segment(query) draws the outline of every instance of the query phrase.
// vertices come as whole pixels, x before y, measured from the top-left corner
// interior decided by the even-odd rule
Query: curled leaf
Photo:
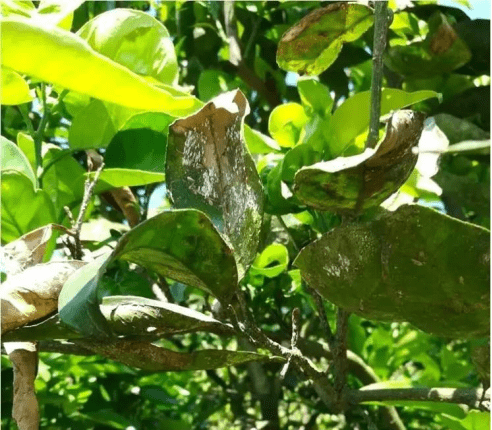
[[[64,283],[72,273],[86,263],[81,261],[67,261],[65,262],[55,262],[40,264],[31,267],[15,275],[11,276],[3,283],[0,291],[1,305],[1,329],[3,333],[44,317],[55,311],[58,304],[58,297]]]
[[[261,183],[253,161],[244,143],[242,132],[244,117],[249,111],[249,104],[241,91],[237,90],[220,95],[208,103],[196,114],[176,121],[170,126],[168,146],[166,174],[169,189],[176,207],[191,207],[201,210],[207,214],[218,229],[228,238],[234,249],[240,278],[242,277],[256,255],[263,214],[263,193]]]
[[[396,111],[388,123],[384,139],[379,143],[376,149],[368,149],[361,154],[350,157],[340,157],[326,162],[322,162],[300,169],[295,176],[294,191],[297,198],[306,204],[319,210],[331,211],[339,213],[348,212],[355,212],[379,205],[398,189],[407,179],[415,166],[418,156],[412,149],[418,145],[423,127],[424,115],[420,113],[407,110]]]

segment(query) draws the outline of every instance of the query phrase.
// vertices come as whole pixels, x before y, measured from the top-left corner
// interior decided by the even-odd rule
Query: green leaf
[[[24,154],[28,160],[34,173],[35,169],[36,171],[36,167],[35,146],[32,137],[22,132],[19,132],[16,139],[17,145],[21,150]]]
[[[345,101],[334,113],[324,134],[329,146],[328,150],[332,158],[341,155],[343,152],[354,139],[368,129],[369,125],[370,103],[370,90],[356,94]],[[385,115],[394,110],[400,109],[430,98],[438,97],[437,92],[424,90],[411,93],[396,89],[388,88],[382,90],[381,101],[381,116]],[[353,112],[357,112],[356,116]]]
[[[55,213],[52,202],[44,190],[35,190],[32,181],[27,176],[20,172],[15,170],[4,170],[1,174],[1,200],[2,204],[1,217],[1,223],[2,227],[1,236],[2,242],[7,243],[39,227],[55,222]]]
[[[302,202],[316,209],[338,213],[352,213],[356,214],[372,207],[378,206],[394,193],[403,185],[410,175],[417,162],[418,154],[413,152],[413,148],[417,146],[423,129],[424,115],[420,113],[406,110],[395,112],[388,123],[384,139],[379,143],[376,149],[369,148],[361,154],[349,157],[340,157],[330,161],[322,162],[300,169],[295,175],[294,184],[294,194]]]
[[[294,198],[293,194],[287,184],[282,180],[283,164],[285,159],[284,157],[268,174],[266,180],[266,191],[267,199],[266,212],[277,215],[281,215],[293,212],[298,212],[302,210],[298,206],[298,200]]]
[[[165,179],[165,174],[159,172],[143,171],[134,169],[114,168],[103,169],[100,175],[98,182],[95,187],[95,193],[101,193],[114,188],[119,188],[127,186],[136,186],[159,182],[163,182]],[[85,173],[85,177],[89,177],[94,178],[96,172],[92,172],[88,173]],[[86,178],[83,179],[79,182],[84,182]]]
[[[448,21],[445,15],[438,11],[429,18],[429,32],[425,40],[408,44],[395,46],[388,49],[385,56],[385,64],[392,70],[404,76],[409,77],[426,78],[451,72],[459,68],[469,62],[472,57],[470,50],[467,45],[458,35],[456,31]]]
[[[33,186],[36,186],[36,177],[27,158],[17,145],[0,135],[0,152],[2,155],[0,159],[0,170],[15,170],[22,173],[28,177],[32,183]]]
[[[61,321],[68,326],[78,332],[91,337],[107,337],[111,335],[112,331],[108,323],[101,312],[99,305],[97,287],[106,267],[109,263],[110,253],[105,253],[72,274],[66,281],[60,293],[58,301],[58,310]]]
[[[109,168],[117,168],[134,169],[144,171],[160,172],[165,173],[165,162],[167,143],[167,137],[165,134],[143,128],[132,129],[120,131],[115,135],[106,149],[105,156],[105,165]],[[173,119],[169,116],[169,125]]]
[[[224,92],[229,91],[234,89],[234,88],[231,82],[231,78],[225,73],[219,70],[203,70],[200,74],[197,85],[198,93],[200,99],[206,102],[210,101],[213,98]]]
[[[251,129],[248,125],[244,124],[244,139],[250,153],[253,154],[267,154],[280,151],[280,147],[276,141],[265,135],[256,130]]]
[[[2,105],[16,105],[31,102],[33,98],[30,93],[28,83],[17,73],[9,69],[2,67],[0,71],[1,76],[0,95],[0,100]]]
[[[287,248],[281,244],[271,244],[258,255],[252,265],[252,272],[258,274],[271,278],[278,276],[287,269],[289,258]]]
[[[297,83],[298,90],[302,103],[307,109],[308,116],[315,114],[323,118],[330,117],[333,104],[333,100],[330,95],[328,88],[315,79],[300,79]]]
[[[1,0],[2,12],[2,17],[14,17],[28,18],[32,21],[48,27],[58,26],[70,31],[73,17],[73,13],[85,0],[64,1],[62,0],[41,0],[37,9],[31,1],[15,0]]]
[[[122,126],[120,130],[142,129],[143,128],[149,129],[167,136],[170,124],[176,119],[164,113],[156,112],[143,112],[132,115]]]
[[[168,91],[152,85],[126,68],[99,54],[89,47],[85,41],[70,32],[55,28],[46,28],[25,20],[3,19],[2,24],[2,65],[10,68],[16,71],[79,93],[134,109],[153,110],[179,116],[195,111],[200,104],[198,100],[191,96],[174,96]],[[23,38],[17,37],[22,32]]]
[[[68,153],[55,145],[49,144],[45,144],[44,148],[45,152],[43,156],[43,167],[47,167],[51,163],[53,163],[45,173],[42,182],[43,188],[50,197],[53,203],[58,217],[64,213],[64,206],[71,206],[71,204],[82,200],[84,189],[85,171],[81,165]]]
[[[328,300],[343,308],[366,318],[384,321],[408,321],[422,330],[439,336],[455,338],[482,338],[488,336],[490,325],[489,314],[490,310],[489,291],[490,232],[483,228],[456,220],[424,206],[401,206],[396,212],[385,212],[379,218],[364,224],[349,224],[338,227],[304,248],[293,263],[301,269],[301,276],[314,288]]]
[[[289,183],[293,183],[296,172],[303,167],[315,164],[316,163],[321,160],[321,154],[313,149],[309,144],[301,144],[291,149],[285,154],[282,165],[282,180]]]
[[[68,140],[71,148],[76,149],[104,148],[108,145],[117,130],[109,114],[105,104],[99,100],[92,100],[87,106],[83,107],[73,119],[69,132]]]
[[[471,122],[467,120],[445,113],[441,113],[434,116],[435,121],[437,125],[444,133],[449,140],[450,145],[452,145],[464,141],[478,141],[490,139],[490,134]]]
[[[283,35],[278,45],[277,54],[277,63],[283,69],[301,74],[318,75],[328,68],[337,58],[344,43],[356,40],[373,24],[373,10],[362,4],[339,2],[313,11],[292,27]]]
[[[451,430],[490,430],[490,412],[483,412],[471,410],[464,419],[459,419],[445,414],[441,415],[441,419],[443,424],[447,426]]]
[[[136,296],[111,296],[102,298],[101,309],[113,331],[120,335],[148,334],[158,337],[163,337],[175,334],[200,331],[211,332],[224,335],[233,333],[231,327],[218,321],[211,317],[186,307],[178,306],[178,305]],[[148,327],[154,327],[153,331],[149,333]]]
[[[164,276],[203,290],[226,302],[228,301],[237,288],[237,271],[235,261],[230,248],[225,242],[205,214],[192,209],[188,209],[162,213],[145,221],[127,233],[121,238],[112,255],[112,259],[121,259],[133,262],[156,272]]]
[[[303,108],[300,104],[294,103],[287,103],[274,108],[270,115],[268,125],[269,133],[277,142],[281,147],[292,147],[299,143],[302,137],[301,133],[304,126],[308,120]]]
[[[139,10],[121,9],[114,9],[97,16],[86,23],[76,34],[88,42],[89,46],[99,53],[124,66],[138,75],[150,76],[163,83],[172,85],[177,83],[178,75],[178,66],[173,44],[168,31],[163,25],[149,14]]]
[[[105,342],[77,341],[82,345],[89,348],[95,352],[116,361],[126,364],[127,366],[134,367],[153,372],[170,371],[201,370],[206,370],[232,366],[251,362],[264,361],[282,361],[282,359],[252,352],[244,351],[216,350],[202,350],[189,353],[185,353],[177,352],[153,345],[147,342],[135,341],[117,341]]]
[[[231,242],[238,265],[239,279],[241,279],[256,255],[263,215],[263,192],[260,180],[253,161],[245,146],[242,136],[244,117],[249,111],[248,102],[240,90],[222,94],[222,95],[212,100],[195,115],[177,121],[170,127],[166,171],[167,183],[175,205],[179,207],[192,207],[204,211],[218,228]]]

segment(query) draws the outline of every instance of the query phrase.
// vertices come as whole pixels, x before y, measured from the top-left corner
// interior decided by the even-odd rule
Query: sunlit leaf
[[[0,162],[0,168],[2,171],[7,169],[19,171],[29,178],[34,186],[36,185],[36,178],[33,170],[27,158],[17,145],[0,135],[0,151],[1,155]]]
[[[354,3],[338,2],[326,7],[314,10],[286,32],[282,37],[278,45],[277,54],[277,62],[281,68],[301,74],[318,75],[328,68],[338,56],[344,43],[353,41],[359,38],[373,23],[373,10],[364,5]]]
[[[9,69],[2,67],[0,71],[1,76],[0,95],[0,101],[2,105],[16,105],[26,103],[34,100],[30,93],[28,83],[17,73]]]
[[[2,205],[1,209],[1,219],[2,229],[1,234],[2,242],[7,243],[39,227],[56,222],[55,213],[53,205],[47,193],[43,190],[35,190],[32,181],[21,172],[13,170],[4,170],[1,174],[1,201]]]
[[[300,142],[302,129],[308,120],[303,108],[300,104],[294,103],[288,103],[277,106],[270,115],[268,125],[269,133],[277,142],[281,147],[291,147]]]
[[[153,77],[163,83],[171,85],[177,83],[178,73],[177,61],[173,44],[168,31],[163,25],[149,14],[139,10],[121,9],[114,9],[97,16],[87,22],[76,34],[88,42],[89,46],[99,53],[124,66],[138,75]]]
[[[282,273],[288,267],[289,258],[287,248],[281,244],[272,244],[263,250],[257,257],[253,263],[251,268],[253,273],[260,274],[269,278],[275,277]]]
[[[152,110],[169,113],[177,116],[195,111],[199,104],[196,98],[189,96],[174,96],[170,92],[152,85],[126,68],[99,54],[89,47],[86,42],[72,33],[56,28],[49,28],[20,19],[2,19],[2,65],[22,73],[98,99],[135,109]]]

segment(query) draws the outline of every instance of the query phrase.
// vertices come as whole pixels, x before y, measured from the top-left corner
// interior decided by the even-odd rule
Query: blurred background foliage
[[[301,286],[300,273],[291,264],[299,249],[340,221],[337,216],[304,210],[276,190],[275,176],[270,174],[294,145],[305,142],[316,127],[349,97],[370,89],[373,28],[356,41],[345,44],[337,60],[314,81],[302,80],[294,73],[282,71],[276,64],[277,45],[283,33],[303,16],[326,2],[235,1],[234,5],[242,62],[232,65],[223,2],[210,1],[86,1],[75,11],[71,31],[76,32],[93,18],[113,8],[128,8],[147,12],[165,25],[174,43],[179,71],[179,84],[205,102],[227,90],[240,88],[250,103],[252,113],[245,118],[249,127],[273,138],[249,136],[248,143],[269,198],[261,252],[242,284],[247,286],[258,323],[276,340],[290,339],[290,311],[299,306],[303,323],[301,332],[307,354],[327,363],[327,348],[312,299]],[[248,428],[319,429],[370,429],[381,413],[377,407],[353,408],[345,416],[328,414],[312,389],[291,371],[282,382],[278,377],[281,364],[253,364],[210,371],[151,374],[94,356],[65,355],[45,352],[41,354],[36,388],[41,406],[42,429],[239,429]],[[407,91],[430,90],[440,93],[443,99],[426,99],[413,107],[432,116],[450,145],[429,187],[412,176],[396,199],[430,205],[459,219],[490,228],[490,150],[479,143],[490,139],[490,20],[468,18],[466,10],[476,2],[456,2],[444,5],[431,1],[394,1],[389,2],[394,14],[389,33],[383,86]],[[407,323],[378,323],[352,315],[349,322],[349,348],[375,372],[372,382],[351,373],[348,383],[354,388],[376,381],[398,380],[407,385],[421,384],[437,386],[476,387],[481,380],[471,361],[473,342],[438,338],[424,333]],[[463,430],[484,429],[486,414],[467,411],[457,405],[409,403],[398,409],[407,429]],[[84,245],[93,252],[116,241],[127,228],[122,214],[101,198],[97,198],[83,231]],[[144,271],[129,271],[128,263],[118,262],[107,273],[102,295],[131,294],[154,298],[153,275]],[[204,333],[192,333],[159,341],[162,346],[179,351],[192,351],[199,348],[236,348],[238,341]],[[46,141],[58,147],[67,148],[70,127],[77,111],[68,99],[50,112]],[[200,291],[169,280],[171,300],[211,315],[212,298]],[[164,184],[132,187],[146,217],[170,206]],[[428,36],[445,20],[459,39],[455,52],[438,61],[428,56],[428,49],[440,50]],[[2,356],[2,428],[11,429],[12,368],[8,360]],[[26,128],[20,113],[14,106],[2,106],[1,133],[14,141]],[[84,151],[71,152],[82,167],[87,162]],[[334,306],[324,302],[331,324],[335,322]],[[35,128],[41,117],[34,104],[32,116]],[[149,133],[140,144],[156,138]],[[126,143],[132,136],[116,137]],[[121,168],[122,159],[114,162]]]

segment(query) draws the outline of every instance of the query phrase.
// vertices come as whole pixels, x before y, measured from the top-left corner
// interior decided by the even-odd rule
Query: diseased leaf
[[[174,334],[200,331],[211,332],[224,335],[233,333],[233,328],[206,315],[183,306],[135,296],[109,296],[102,299],[101,310],[114,332],[120,335],[134,335],[138,333],[162,337]]]
[[[0,70],[1,77],[0,94],[0,101],[2,105],[17,105],[30,102],[33,98],[30,93],[28,83],[17,73],[7,68],[2,67]]]
[[[139,10],[123,9],[113,9],[97,16],[89,21],[78,31],[77,35],[88,42],[89,46],[99,53],[124,66],[139,75],[152,77],[163,83],[172,85],[177,83],[178,75],[178,66],[173,43],[168,31],[162,24],[149,14]]]
[[[242,351],[216,350],[204,350],[187,353],[176,352],[141,341],[114,341],[102,343],[85,340],[76,340],[77,343],[92,350],[97,353],[116,361],[123,363],[129,366],[155,372],[166,371],[206,370],[237,365],[250,362],[263,361],[282,361],[280,359],[252,352]]]
[[[326,7],[314,10],[287,31],[282,37],[278,45],[277,54],[277,62],[281,68],[301,74],[318,75],[328,68],[337,58],[344,43],[356,40],[373,24],[373,10],[364,5],[354,3],[338,2]]]
[[[394,212],[385,212],[378,218],[368,223],[343,225],[334,229],[303,249],[294,263],[301,271],[302,277],[326,299],[347,310],[369,319],[388,321],[408,321],[424,331],[444,337],[459,338],[482,338],[488,336],[490,325],[490,276],[489,272],[490,252],[490,232],[486,229],[451,218],[429,208],[418,206],[403,206]]]
[[[194,112],[201,103],[192,96],[182,95],[174,95],[176,90],[154,86],[129,70],[96,52],[79,37],[69,32],[56,28],[46,28],[24,19],[2,19],[2,65],[19,72],[82,94],[135,109],[153,110],[177,116]]]
[[[399,45],[389,48],[386,53],[384,61],[391,70],[395,71],[404,76],[410,77],[425,78],[452,72],[469,62],[471,58],[471,53],[467,45],[458,35],[453,27],[448,21],[445,15],[440,12],[436,12],[429,20],[429,32],[425,40],[404,45]]]
[[[160,214],[143,222],[123,236],[114,250],[111,259],[121,259],[133,262],[156,272],[164,276],[206,291],[223,301],[227,302],[237,287],[237,271],[235,261],[230,248],[225,242],[205,214],[192,209],[161,212]]]
[[[196,114],[187,118],[178,120],[170,127],[168,145],[166,173],[167,183],[175,205],[179,207],[191,207],[204,211],[211,219],[214,224],[232,243],[238,266],[240,280],[256,255],[263,214],[263,192],[260,180],[253,161],[244,144],[242,132],[244,117],[249,111],[249,105],[243,94],[238,90],[223,94],[211,101]]]
[[[32,231],[24,235],[16,240],[1,248],[2,264],[4,271],[10,275],[18,273],[26,268],[43,262],[49,243],[56,237],[55,230],[62,227],[55,224],[51,224]]]
[[[65,262],[53,262],[36,265],[28,268],[17,274],[8,277],[0,289],[1,307],[1,322],[2,334],[33,321],[38,320],[57,310],[58,296],[66,279],[79,268],[87,263],[79,261],[67,261]]]
[[[388,123],[385,137],[378,145],[376,149],[367,149],[364,153],[350,157],[340,157],[330,161],[317,163],[299,170],[295,175],[294,192],[297,198],[306,204],[316,209],[339,213],[348,212],[358,213],[362,210],[379,205],[396,191],[406,181],[416,164],[418,155],[411,150],[418,145],[423,127],[424,115],[420,113],[406,110],[395,112]]]
[[[7,243],[39,227],[55,222],[55,211],[52,203],[49,197],[44,190],[35,190],[32,182],[27,176],[20,172],[15,170],[5,170],[1,172],[1,201],[2,205],[1,209],[1,236],[2,242]]]
[[[1,171],[9,169],[21,172],[29,178],[34,186],[36,186],[36,178],[33,170],[26,156],[19,148],[19,147],[9,140],[2,136],[0,136],[0,144],[1,142],[0,151],[1,155],[0,162],[0,167]]]

